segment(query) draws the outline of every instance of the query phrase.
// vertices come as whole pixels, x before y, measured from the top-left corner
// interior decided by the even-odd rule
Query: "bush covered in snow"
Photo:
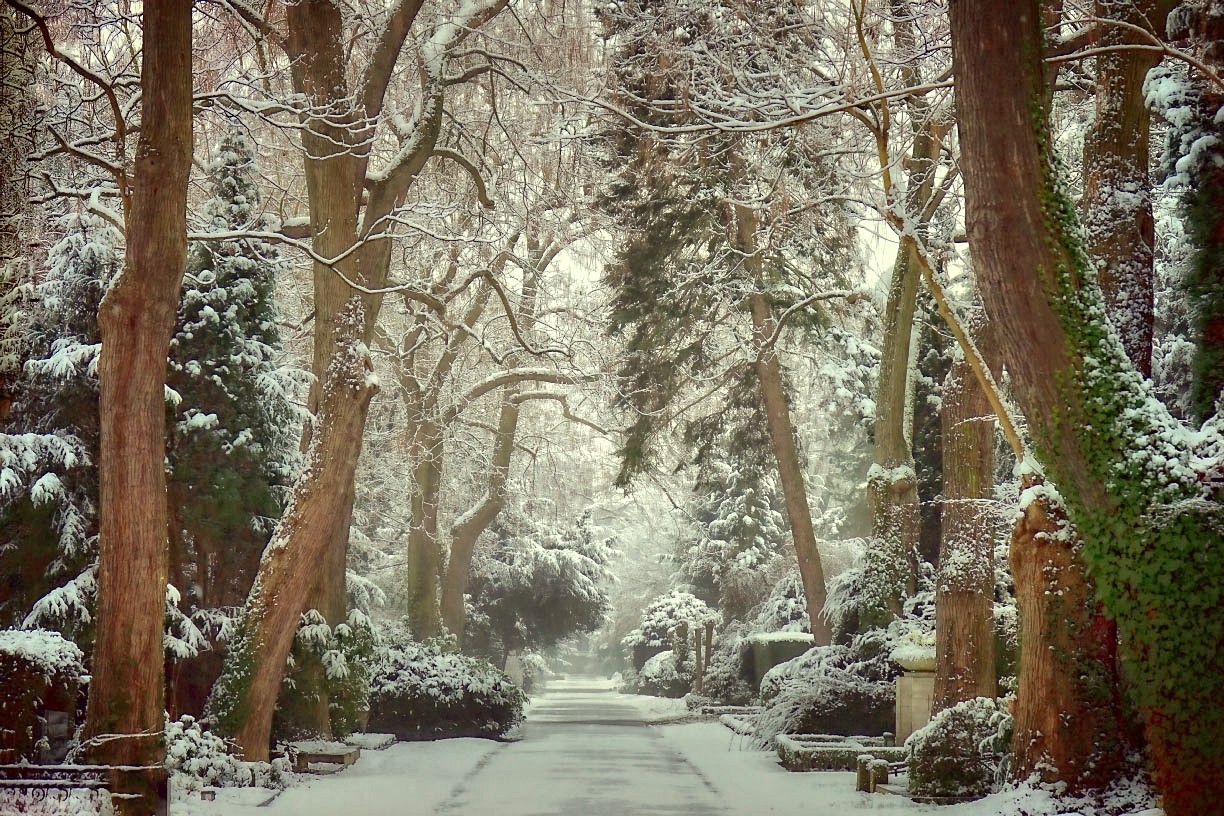
[[[689,693],[692,687],[695,671],[695,661],[693,651],[689,649],[679,656],[671,650],[665,650],[648,659],[637,676],[637,693],[661,697],[680,698]]]
[[[1013,719],[1004,700],[992,698],[976,698],[955,705],[936,714],[928,724],[914,733],[906,741],[910,791],[917,793],[936,796],[984,796],[994,789],[998,780],[1001,759],[1008,753],[1012,735]]]
[[[369,666],[374,650],[375,636],[370,620],[356,608],[350,612],[348,619],[332,628],[317,610],[311,609],[303,613],[288,664],[274,722],[273,736],[279,740],[315,739],[319,736],[312,714],[320,692],[325,691],[330,704],[330,726],[334,737],[341,738],[358,729],[360,721],[368,709]],[[322,671],[303,671],[303,667],[316,668],[322,666]]]
[[[622,646],[633,654],[635,668],[640,672],[649,658],[672,646],[674,636],[681,624],[685,624],[689,633],[708,623],[717,623],[720,615],[691,593],[673,590],[653,601],[643,612],[640,625],[622,639]]]
[[[775,584],[767,597],[755,610],[755,616],[752,622],[753,631],[768,632],[785,631],[810,632],[810,622],[805,594],[800,573],[797,568],[791,570]]]
[[[835,645],[814,648],[797,658],[774,667],[764,676],[761,687],[762,711],[757,723],[756,740],[767,746],[777,733],[818,733],[856,735],[879,735],[893,729],[895,718],[895,678],[899,671],[889,658],[890,644],[883,630],[873,630],[857,637],[850,646]]]
[[[732,625],[718,635],[708,661],[703,681],[703,692],[724,705],[747,705],[755,695],[753,687],[748,643],[744,639],[742,626]]]
[[[0,752],[25,761],[59,760],[68,749],[66,740],[54,745],[47,739],[44,725],[49,710],[73,715],[76,709],[78,686],[84,672],[82,652],[76,645],[54,632],[38,630],[29,631],[1,630],[0,635]]]
[[[444,651],[434,642],[421,643],[413,641],[403,626],[388,626],[381,630],[370,670],[370,708],[369,727],[371,731],[393,733],[401,740],[425,740],[454,737],[499,737],[522,721],[526,696],[506,675],[484,660]]]
[[[177,721],[167,723],[165,734],[167,771],[172,775],[172,784],[176,789],[194,790],[204,786],[219,787],[282,787],[288,767],[284,759],[273,763],[245,762],[229,754],[227,744],[219,737],[202,729],[200,723],[190,716],[183,716]]]

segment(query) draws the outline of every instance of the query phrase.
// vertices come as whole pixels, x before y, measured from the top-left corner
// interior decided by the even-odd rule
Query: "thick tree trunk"
[[[475,546],[480,536],[499,515],[506,503],[509,467],[514,447],[521,406],[516,393],[512,392],[503,396],[494,444],[487,491],[480,503],[461,518],[452,529],[450,555],[442,588],[441,605],[441,616],[444,627],[462,642],[465,619],[464,595],[467,587]]]
[[[339,346],[324,383],[317,429],[308,452],[306,473],[294,487],[289,504],[272,537],[245,608],[238,632],[228,645],[226,667],[210,698],[209,712],[221,732],[234,737],[245,759],[267,761],[273,712],[283,676],[285,660],[291,648],[309,593],[317,578],[316,566],[327,558],[333,542],[336,518],[343,515],[361,444],[361,435],[370,401],[376,389],[369,375],[372,366],[359,340],[365,319],[356,297],[338,324],[338,331],[347,333],[347,344]]]
[[[873,520],[873,580],[880,585],[880,599],[893,616],[901,615],[903,599],[913,593],[920,524],[916,470],[908,431],[912,417],[909,407],[911,378],[911,349],[920,272],[909,251],[903,246],[896,255],[885,313],[884,337],[877,394],[874,430],[873,463],[868,475],[868,498]]]
[[[167,571],[167,512],[164,470],[165,440],[164,386],[168,353],[186,257],[186,193],[192,150],[191,2],[170,0],[148,6],[143,12],[142,121],[134,170],[131,222],[128,226],[126,267],[104,297],[99,313],[102,347],[99,362],[101,434],[100,459],[100,521],[97,626],[90,693],[84,734],[87,757],[97,763],[159,766],[163,760],[164,661],[162,644]],[[152,812],[149,799],[133,804],[132,812]]]
[[[1084,139],[1084,193],[1081,203],[1089,257],[1094,261],[1110,312],[1129,358],[1143,375],[1150,376],[1153,329],[1154,265],[1154,225],[1148,168],[1150,144],[1150,116],[1144,100],[1143,87],[1148,70],[1160,62],[1161,54],[1134,50],[1103,54],[1097,57],[1096,119]],[[1119,3],[1112,0],[1096,0],[1096,15],[1164,32],[1168,3],[1163,0],[1142,0]],[[1098,47],[1146,42],[1136,31],[1106,25]]]
[[[1065,782],[1071,792],[1102,790],[1125,773],[1129,746],[1116,665],[1116,634],[1110,622],[1098,614],[1095,592],[1078,553],[1079,539],[1044,486],[1038,485],[1025,492],[1021,516],[1013,527],[1010,556],[1020,618],[1019,674],[1011,775],[1018,782],[1036,775],[1045,783]]]
[[[1144,719],[1150,757],[1168,816],[1218,812],[1217,780],[1224,774],[1224,754],[1218,750],[1218,734],[1224,726],[1224,653],[1224,619],[1218,606],[1224,573],[1219,560],[1205,555],[1221,547],[1218,500],[1203,487],[1191,443],[1148,392],[1106,320],[1104,302],[1078,237],[1075,213],[1061,189],[1041,101],[1045,88],[1038,3],[1030,0],[1003,14],[986,0],[958,0],[952,3],[952,38],[969,237],[985,305],[1000,338],[999,347],[1040,458],[1056,481],[1084,541],[1080,548],[1056,537],[1015,553],[1017,579],[1040,605],[1055,602],[1043,593],[1050,582],[1067,592],[1055,614],[1076,614],[1091,592],[1072,558],[1086,558],[1107,609],[1118,620],[1131,687]],[[1079,745],[1117,745],[1116,716],[1091,711],[1112,696],[1111,689],[1091,687],[1059,713]],[[1094,633],[1071,625],[1066,662],[1092,666]],[[1071,790],[1097,782],[1095,770],[1076,763],[1065,775]],[[1047,688],[1028,691],[1034,715],[1052,708]],[[1060,748],[1046,745],[1046,752],[1059,759]],[[1040,620],[1041,608],[1025,613]],[[1097,730],[1094,740],[1081,731]]]
[[[974,697],[994,697],[997,693],[993,615],[994,589],[994,538],[997,519],[993,506],[993,480],[995,419],[989,400],[963,358],[955,361],[944,382],[942,398],[943,487],[942,542],[936,588],[936,641],[937,661],[932,711],[938,711]]]

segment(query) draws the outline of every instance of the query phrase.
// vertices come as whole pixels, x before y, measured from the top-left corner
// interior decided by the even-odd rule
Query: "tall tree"
[[[8,6],[0,6],[0,130],[6,136],[4,146],[0,151],[0,422],[4,421],[13,397],[11,381],[20,375],[21,363],[18,348],[17,288],[29,264],[27,241],[30,235],[30,158],[36,144],[33,90],[34,86],[34,50],[31,36],[19,29],[20,17]]]
[[[142,13],[143,59],[141,70],[142,124],[135,153],[125,267],[105,294],[98,314],[103,348],[99,357],[101,435],[100,454],[100,505],[97,634],[84,738],[90,760],[112,764],[160,766],[164,759],[163,621],[165,609],[167,511],[164,470],[165,444],[164,386],[168,353],[186,258],[186,196],[192,153],[192,69],[191,46],[192,3],[187,0],[168,0],[146,6]]]
[[[245,7],[234,7],[258,30],[278,44],[289,61],[294,89],[303,103],[301,134],[313,256],[315,322],[313,368],[318,382],[309,399],[316,415],[306,453],[306,470],[295,485],[288,506],[266,550],[223,674],[209,701],[222,730],[234,736],[248,759],[267,758],[273,709],[300,615],[310,602],[333,627],[345,621],[345,559],[353,505],[355,472],[370,400],[377,383],[369,374],[368,349],[388,278],[398,213],[431,158],[452,162],[471,175],[481,194],[484,188],[474,161],[440,141],[448,116],[446,104],[458,85],[489,73],[490,52],[460,48],[506,7],[508,0],[488,0],[467,4],[450,15],[421,0],[391,6],[370,5],[368,23],[355,34],[365,38],[367,60],[355,74],[349,70],[348,10],[331,0],[309,0],[286,7],[288,36]],[[405,45],[416,42],[417,69],[408,118],[391,112],[389,95]],[[440,313],[446,306],[425,287],[405,286],[400,293]],[[330,731],[326,696],[320,698],[315,726],[322,734]],[[369,149],[383,130],[395,145],[389,157]]]
[[[297,460],[293,427],[297,415],[290,404],[296,385],[280,365],[280,341],[273,290],[284,264],[275,245],[256,238],[228,237],[191,243],[182,297],[171,347],[167,385],[178,397],[171,411],[167,450],[171,546],[170,581],[180,592],[186,613],[215,619],[221,609],[240,607],[252,583],[264,547],[282,506]],[[262,211],[253,146],[243,133],[231,130],[221,140],[208,167],[210,194],[199,208],[202,232],[232,236],[271,230],[270,220]],[[175,667],[173,710],[198,715],[221,663],[214,654]]]
[[[1152,396],[1150,386],[1135,370],[1107,316],[1101,289],[1079,238],[1077,215],[1063,192],[1045,115],[1040,4],[1028,1],[1007,16],[982,0],[959,0],[950,6],[970,242],[986,307],[999,332],[999,348],[1041,459],[1055,479],[1083,541],[1083,553],[1105,607],[1118,620],[1125,664],[1142,717],[1157,782],[1169,816],[1205,813],[1218,809],[1214,785],[1224,767],[1224,756],[1214,746],[1224,719],[1224,708],[1202,703],[1224,695],[1224,656],[1217,647],[1224,637],[1220,600],[1224,587],[1224,564],[1209,554],[1221,545],[1217,483],[1221,442],[1216,431],[1188,434]]]
[[[709,101],[730,116],[756,117],[755,111],[734,108],[738,80],[782,70],[788,48],[810,48],[821,40],[819,26],[811,26],[796,3],[768,7],[727,1],[694,14],[684,3],[626,4],[607,17],[619,49],[613,68],[617,94],[631,123],[613,135],[617,174],[605,203],[628,226],[628,235],[607,277],[615,289],[612,333],[625,335],[626,406],[635,412],[623,449],[622,482],[653,466],[659,432],[684,414],[689,400],[698,411],[688,417],[686,433],[700,460],[731,420],[758,423],[768,431],[769,455],[778,474],[816,639],[827,643],[830,633],[822,615],[826,591],[791,409],[782,338],[788,322],[820,325],[819,301],[849,294],[819,291],[839,279],[836,270],[847,250],[841,209],[817,204],[832,193],[832,169],[813,134],[689,134],[687,128]],[[762,31],[786,31],[787,48],[760,40]],[[722,26],[723,15],[753,20],[743,28]],[[722,407],[695,395],[701,388],[719,396]],[[743,63],[729,72],[719,56]],[[710,383],[689,389],[694,380]]]

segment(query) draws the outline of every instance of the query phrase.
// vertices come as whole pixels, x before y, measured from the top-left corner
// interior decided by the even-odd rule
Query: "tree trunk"
[[[147,6],[143,12],[142,119],[134,170],[131,222],[128,226],[126,267],[107,292],[98,312],[102,343],[99,361],[101,434],[97,632],[84,737],[89,761],[110,764],[159,765],[163,762],[164,660],[162,643],[167,572],[167,512],[164,469],[165,443],[164,383],[170,341],[186,259],[186,194],[192,151],[191,3],[186,0],[168,0]],[[130,812],[141,812],[151,804],[147,799]]]
[[[932,711],[939,711],[974,697],[994,697],[997,693],[993,615],[994,589],[994,537],[997,518],[993,508],[993,480],[995,419],[989,400],[962,357],[954,362],[944,382],[942,400],[943,478],[942,540],[936,589],[936,641],[937,661]]]
[[[1224,617],[1219,610],[1224,564],[1206,554],[1222,547],[1218,498],[1202,484],[1211,475],[1196,471],[1194,445],[1149,393],[1107,320],[1103,298],[1079,240],[1075,213],[1061,187],[1041,100],[1045,89],[1038,3],[1030,0],[1004,14],[986,0],[952,2],[952,37],[969,240],[986,308],[1000,337],[999,348],[1040,458],[1056,481],[1084,543],[1076,549],[1057,537],[1017,549],[1017,579],[1035,599],[1051,583],[1068,591],[1062,600],[1045,596],[1037,604],[1059,604],[1056,614],[1076,613],[1090,590],[1077,567],[1047,574],[1044,565],[1065,566],[1081,555],[1092,568],[1097,592],[1118,622],[1131,689],[1143,718],[1154,775],[1168,816],[1218,812],[1217,780],[1224,774],[1224,752],[1218,751],[1218,735],[1224,728],[1224,653]],[[1085,690],[1094,700],[1077,700],[1059,713],[1080,744],[1118,745],[1115,715],[1090,710],[1111,698],[1113,690],[1102,687]],[[1093,632],[1072,628],[1065,663],[1086,663],[1095,676]],[[1079,763],[1064,775],[1071,791],[1095,782],[1097,773]],[[1044,697],[1031,713],[1049,708],[1046,688],[1032,689]],[[1044,525],[1029,520],[1027,527],[1035,533]],[[1081,733],[1098,729],[1095,740]]]
[[[438,532],[443,456],[442,431],[433,420],[428,419],[415,429],[412,456],[416,463],[411,494],[411,526],[409,531],[407,556],[409,580],[409,626],[414,638],[421,640],[441,635],[441,617],[438,592],[442,566],[441,547]]]
[[[920,270],[906,248],[901,248],[896,256],[885,314],[884,338],[877,395],[874,430],[873,463],[868,476],[868,496],[873,518],[873,580],[879,587],[879,599],[893,616],[901,615],[904,598],[914,593],[916,557],[920,525],[916,472],[908,430],[910,423],[911,347]]]
[[[768,429],[778,466],[779,477],[806,599],[811,630],[815,645],[828,645],[832,639],[831,629],[823,613],[827,593],[820,555],[816,540],[797,443],[782,379],[781,364],[775,349],[760,347],[776,331],[776,323],[765,295],[758,292],[750,295],[754,334],[758,348],[756,367]]]
[[[1095,263],[1108,308],[1129,358],[1144,376],[1151,376],[1154,284],[1154,226],[1149,175],[1150,116],[1144,100],[1143,87],[1148,70],[1160,62],[1161,54],[1134,50],[1103,54],[1097,57],[1096,119],[1084,139],[1084,194],[1081,201],[1088,254]],[[1168,3],[1163,0],[1142,0],[1120,3],[1110,0],[1096,0],[1096,16],[1164,31]],[[1098,47],[1146,42],[1138,32],[1106,24]]]
[[[1115,658],[1115,629],[1098,613],[1094,587],[1077,552],[1079,541],[1061,509],[1041,484],[1030,488],[1012,532],[1010,558],[1020,619],[1019,674],[1011,776],[1020,783],[1035,774],[1045,783],[1065,782],[1072,793],[1104,789],[1125,772],[1128,746]]]
[[[760,252],[756,244],[756,214],[746,206],[736,205],[734,209],[736,243],[757,290],[750,295],[748,304],[753,327],[753,343],[756,356],[755,366],[769,434],[778,468],[779,479],[807,604],[811,632],[815,645],[829,645],[832,639],[832,632],[823,612],[827,594],[820,553],[817,544],[795,430],[792,423],[775,336],[778,326],[768,299],[763,291],[766,283]]]
[[[497,517],[505,506],[510,462],[514,447],[521,405],[515,392],[504,395],[499,413],[498,429],[495,437],[487,493],[478,505],[468,512],[452,529],[450,555],[442,588],[441,615],[444,627],[462,642],[465,619],[464,595],[467,587],[474,550],[479,537]]]
[[[284,671],[284,663],[292,645],[302,612],[307,608],[308,593],[317,579],[316,565],[326,559],[333,544],[337,518],[343,516],[361,445],[361,436],[370,400],[377,389],[368,375],[372,367],[360,339],[364,320],[359,300],[355,297],[337,327],[344,334],[323,385],[317,428],[308,453],[305,475],[295,484],[286,509],[266,550],[237,631],[228,646],[226,667],[210,698],[209,713],[220,732],[234,737],[244,758],[254,761],[267,761],[272,718]]]

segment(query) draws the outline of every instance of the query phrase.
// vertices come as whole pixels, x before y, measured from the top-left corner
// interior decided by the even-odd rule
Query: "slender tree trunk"
[[[827,596],[827,589],[814,529],[797,439],[790,412],[774,335],[778,327],[770,303],[762,290],[766,282],[760,254],[756,244],[757,217],[747,206],[737,205],[735,211],[736,244],[758,290],[749,296],[749,307],[753,328],[753,343],[757,358],[755,364],[767,427],[777,463],[780,483],[806,599],[811,632],[816,645],[829,645],[833,634],[823,612]]]
[[[452,529],[450,554],[442,589],[441,614],[443,625],[462,642],[465,619],[464,595],[467,587],[475,546],[480,536],[499,515],[506,503],[509,467],[514,447],[521,406],[514,391],[503,396],[490,469],[488,489],[481,502],[456,523]]]
[[[317,565],[326,559],[334,541],[335,519],[343,514],[361,445],[361,434],[369,402],[376,389],[369,375],[372,367],[360,339],[365,317],[357,297],[338,323],[338,332],[347,333],[347,344],[339,346],[324,383],[317,428],[308,453],[306,474],[294,487],[288,505],[266,549],[237,632],[228,645],[226,668],[210,696],[209,712],[220,732],[234,737],[245,759],[267,761],[272,718],[284,671],[284,662],[294,640],[302,612],[307,608],[308,593],[317,579]]]
[[[426,419],[415,431],[412,456],[416,463],[411,494],[411,527],[409,532],[407,557],[409,578],[409,626],[414,638],[421,640],[441,635],[441,615],[439,605],[439,586],[442,566],[441,547],[438,532],[443,456],[443,442],[441,430],[433,420]]]
[[[163,760],[164,659],[162,642],[167,572],[167,511],[164,472],[165,420],[163,384],[186,256],[186,196],[192,149],[191,3],[186,0],[168,0],[147,6],[143,12],[142,123],[136,155],[125,269],[107,292],[98,311],[102,342],[99,364],[101,432],[100,461],[100,521],[97,628],[90,693],[84,735],[89,760],[105,764],[160,765]],[[152,801],[132,802],[131,813],[152,812]]]
[[[962,357],[954,362],[944,382],[942,398],[943,480],[942,542],[936,588],[936,640],[937,662],[932,710],[938,711],[974,697],[994,697],[997,693],[993,615],[994,589],[994,537],[997,518],[993,508],[993,480],[995,419],[989,400]]]
[[[815,645],[828,645],[832,639],[831,629],[823,613],[827,593],[820,555],[816,540],[797,443],[782,378],[781,365],[776,350],[772,348],[759,348],[756,366],[768,429],[778,466],[779,477],[807,603],[810,626]],[[750,296],[754,333],[758,346],[773,335],[777,325],[764,294],[755,293]]]

